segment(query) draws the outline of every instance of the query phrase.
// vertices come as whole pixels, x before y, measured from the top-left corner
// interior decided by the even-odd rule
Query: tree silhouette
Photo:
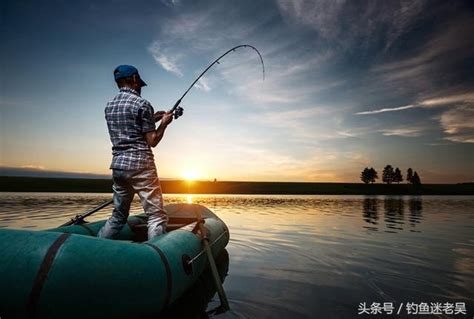
[[[392,166],[390,165],[386,165],[384,169],[382,175],[382,180],[384,183],[391,184],[394,180],[394,171]]]
[[[373,184],[374,183],[377,178],[378,180],[378,175],[377,171],[373,168],[371,167],[369,170],[370,182]]]
[[[409,183],[411,183],[412,182],[413,172],[412,168],[408,168],[407,173],[406,181]]]
[[[399,183],[403,181],[403,177],[399,168],[398,167],[395,169],[393,181]]]
[[[361,181],[367,184],[371,181],[370,174],[370,170],[367,166],[361,173],[360,177]]]
[[[415,171],[413,176],[411,180],[411,183],[415,186],[420,186],[421,184],[421,180],[419,176],[416,171]]]
[[[371,183],[373,184],[378,177],[378,174],[375,169],[371,167],[370,170],[367,166],[361,173],[360,177],[361,181],[365,183],[366,184]]]

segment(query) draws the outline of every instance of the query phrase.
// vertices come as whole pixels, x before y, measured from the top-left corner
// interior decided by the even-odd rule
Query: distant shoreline
[[[424,184],[417,188],[407,184],[390,184],[336,183],[281,182],[264,182],[200,181],[162,180],[161,185],[164,193],[189,194],[272,194],[307,195],[474,195],[474,183],[458,184]],[[112,181],[108,179],[53,178],[0,176],[0,192],[57,192],[112,193]]]

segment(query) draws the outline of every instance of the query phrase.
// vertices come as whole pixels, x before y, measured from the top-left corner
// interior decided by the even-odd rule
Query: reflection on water
[[[378,225],[378,206],[377,199],[375,198],[364,198],[363,203],[363,210],[362,208],[364,220],[370,225],[363,227],[370,230],[377,231],[379,228],[374,226]]]
[[[387,232],[395,232],[398,230],[403,230],[403,226],[404,222],[403,218],[404,202],[401,198],[394,199],[390,198],[384,200],[384,204],[385,220],[387,227],[391,230],[387,230]]]
[[[474,237],[474,196],[333,196],[231,195],[165,195],[166,203],[191,202],[205,205],[217,213],[230,228],[231,239],[227,248],[230,256],[229,274],[224,285],[233,312],[215,316],[221,318],[356,318],[359,302],[392,302],[396,305],[408,302],[466,302],[470,319],[474,314]],[[0,227],[42,229],[54,227],[110,198],[110,194],[25,194],[1,193],[0,198]],[[92,215],[90,221],[108,218],[111,207]],[[132,214],[141,211],[138,200],[133,203]],[[218,299],[215,295],[206,311],[216,306]]]
[[[369,225],[365,225],[364,228],[373,231],[377,231],[380,229],[390,233],[396,233],[403,230],[407,227],[406,224],[408,221],[411,232],[419,232],[415,228],[416,225],[422,222],[423,201],[421,197],[412,197],[404,198],[401,196],[390,197],[388,196],[384,198],[368,197],[364,198],[362,205],[362,210],[363,220]],[[379,211],[378,207],[383,204],[384,218],[385,225],[379,225]],[[407,205],[409,214],[408,218],[404,217],[407,209]]]
[[[421,197],[413,197],[409,202],[409,214],[410,212],[409,221],[411,226],[414,227],[419,223],[422,221],[422,214],[423,206]],[[411,231],[416,231],[412,229]]]

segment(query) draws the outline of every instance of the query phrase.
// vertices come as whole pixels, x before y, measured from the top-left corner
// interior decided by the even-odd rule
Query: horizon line
[[[0,177],[20,177],[43,178],[57,178],[80,179],[99,179],[106,180],[111,179],[111,174],[107,174],[84,172],[61,171],[51,170],[35,167],[24,167],[2,166],[0,164]],[[213,178],[203,179],[196,179],[188,180],[184,178],[180,178],[160,177],[160,180],[165,181],[205,182],[211,182],[215,181],[220,182],[250,182],[273,183],[309,183],[342,184],[356,184],[363,183],[360,181],[300,181],[292,180],[294,181],[270,180],[234,180]],[[449,183],[445,182],[439,183],[441,182],[432,183],[434,182],[422,183],[425,184],[449,184],[453,185],[460,184],[467,184],[474,183],[474,181],[458,181]],[[377,182],[373,184],[385,184],[382,182]],[[399,184],[405,184],[405,180],[403,182]]]

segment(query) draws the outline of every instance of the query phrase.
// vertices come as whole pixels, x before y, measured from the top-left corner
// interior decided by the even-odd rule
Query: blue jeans
[[[127,222],[130,208],[135,192],[139,195],[143,209],[148,218],[148,240],[149,240],[166,232],[166,226],[169,218],[163,208],[163,198],[160,183],[155,168],[148,168],[139,170],[125,170],[113,169],[113,193],[114,209],[112,215],[98,233],[98,237],[103,238],[115,238]]]

